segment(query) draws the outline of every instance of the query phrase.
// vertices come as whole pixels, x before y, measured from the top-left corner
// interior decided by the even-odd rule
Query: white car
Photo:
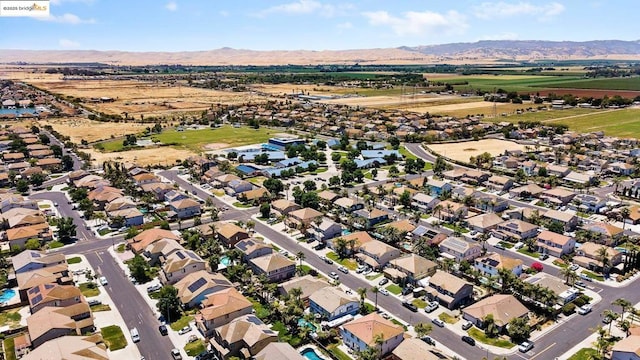
[[[429,313],[434,311],[439,307],[439,303],[436,301],[432,301],[424,308],[425,312]]]
[[[108,285],[108,281],[107,281],[106,277],[103,276],[99,278],[100,284],[104,286]]]
[[[589,305],[583,305],[582,307],[578,308],[577,312],[581,315],[585,315],[592,311],[592,307]]]
[[[576,264],[571,264],[569,267],[570,270],[575,271],[579,269],[579,266]]]
[[[339,279],[339,275],[338,274],[334,272],[330,272],[329,277],[330,277],[335,280],[338,280]]]
[[[184,327],[178,331],[178,334],[181,335],[185,334],[191,331],[193,329],[188,325]]]
[[[389,295],[389,291],[385,289],[380,289],[379,292],[381,294],[387,296]]]
[[[525,341],[519,345],[518,350],[523,353],[525,353],[532,349],[534,346],[534,344],[533,343],[529,341]]]

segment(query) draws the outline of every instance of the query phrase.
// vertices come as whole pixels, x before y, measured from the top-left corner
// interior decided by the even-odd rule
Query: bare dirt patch
[[[438,144],[434,144],[428,145],[431,149],[447,158],[463,162],[469,162],[469,157],[479,155],[485,152],[489,153],[493,156],[503,154],[505,150],[525,150],[525,146],[514,142],[496,139],[482,139],[484,140],[454,143]]]
[[[229,147],[230,145],[226,143],[211,143],[203,146],[204,149],[207,150],[217,150]]]
[[[62,134],[70,137],[72,142],[79,143],[84,139],[89,142],[108,139],[112,137],[117,137],[140,132],[150,125],[146,124],[132,123],[99,122],[77,117],[63,118],[51,119],[44,121],[39,121],[40,126],[51,125],[53,129]]]
[[[163,166],[175,164],[177,159],[181,161],[196,154],[192,151],[170,147],[162,147],[160,148],[153,148],[137,150],[132,150],[120,152],[102,153],[91,149],[83,150],[91,155],[95,165],[100,165],[105,161],[112,160],[122,162],[133,162],[140,166],[153,165],[163,165]]]

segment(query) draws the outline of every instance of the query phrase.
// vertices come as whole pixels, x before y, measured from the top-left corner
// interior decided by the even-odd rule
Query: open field
[[[527,113],[505,117],[498,116],[498,117],[490,119],[484,119],[484,121],[493,122],[506,122],[517,123],[521,121],[539,121],[544,122],[557,119],[570,118],[577,115],[594,114],[605,111],[604,110],[598,109],[570,108],[572,109],[556,110],[550,110]]]
[[[616,90],[621,90],[640,91],[640,77],[631,77],[629,78],[608,78],[586,79],[556,83],[553,87],[565,88],[586,89]]]
[[[399,95],[393,96],[389,95],[381,96],[371,96],[367,97],[363,96],[327,100],[323,100],[322,103],[347,105],[354,106],[365,106],[388,109],[401,109],[409,111],[414,107],[427,103],[432,104],[435,102],[449,101],[460,102],[469,102],[468,98],[466,99],[450,95],[424,94],[419,94],[415,95]],[[437,105],[443,105],[442,103]]]
[[[270,138],[281,133],[278,131],[262,127],[258,129],[246,127],[235,128],[230,126],[223,126],[223,127],[212,129],[211,128],[199,130],[187,130],[180,132],[173,130],[164,131],[160,134],[151,136],[153,140],[169,145],[183,147],[191,150],[195,152],[203,151],[205,148],[211,150],[212,146],[206,145],[213,145],[217,148],[240,146],[244,145],[264,143]]]
[[[590,132],[603,131],[606,135],[625,138],[640,138],[640,108],[626,108],[628,109],[613,110],[573,117],[572,118],[556,119],[548,121],[548,123],[563,124],[568,125],[570,129],[580,132]]]
[[[39,126],[51,125],[55,131],[70,137],[72,142],[80,143],[82,139],[92,142],[100,140],[109,139],[111,136],[118,137],[143,131],[150,124],[128,123],[102,122],[94,121],[78,117],[71,117],[69,118],[58,118],[38,121]]]
[[[155,165],[174,165],[177,159],[181,161],[197,153],[184,149],[178,149],[167,146],[167,147],[136,150],[132,150],[120,152],[103,153],[92,149],[87,149],[83,150],[91,155],[95,165],[99,165],[106,161],[112,160],[122,162],[135,162],[138,166]]]
[[[142,115],[147,116],[172,115],[205,110],[213,104],[240,104],[250,100],[250,94],[246,93],[230,92],[196,88],[161,82],[102,80],[83,81],[79,80],[41,82],[34,85],[54,93],[86,99],[105,97],[114,98],[115,102],[101,103],[84,102],[83,105],[101,112],[112,114],[122,114],[126,112],[130,116]]]
[[[430,144],[429,147],[437,153],[442,155],[448,158],[463,162],[469,162],[469,157],[479,155],[485,152],[489,153],[493,156],[503,154],[505,150],[525,150],[525,146],[509,141],[494,139],[485,139],[477,141],[471,141],[455,143],[435,144]]]

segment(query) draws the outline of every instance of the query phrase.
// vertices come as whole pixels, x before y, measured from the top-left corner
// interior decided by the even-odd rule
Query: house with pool
[[[355,351],[364,351],[371,346],[379,347],[381,357],[389,353],[395,349],[404,339],[404,329],[399,325],[394,324],[390,321],[385,319],[379,314],[375,312],[360,318],[355,319],[345,324],[340,327],[340,333],[344,344]],[[377,342],[381,339],[381,343]]]
[[[359,301],[356,297],[348,295],[339,289],[332,287],[323,287],[312,294],[309,298],[310,311],[315,314],[318,314],[330,321],[348,315],[356,315],[359,311]]]

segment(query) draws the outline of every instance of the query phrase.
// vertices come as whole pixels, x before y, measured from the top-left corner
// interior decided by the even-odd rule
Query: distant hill
[[[113,51],[76,50],[0,50],[0,63],[60,64],[65,63],[102,63],[126,65],[165,64],[206,65],[272,65],[295,64],[421,64],[444,63],[456,64],[489,63],[499,60],[509,60],[520,61],[546,59],[554,60],[581,59],[619,59],[640,60],[640,41],[630,41],[610,40],[579,42],[531,41],[482,41],[471,43],[457,43],[437,45],[375,49],[337,50],[314,51],[306,50],[276,51],[260,51],[226,48],[207,51],[167,52],[135,52]]]

